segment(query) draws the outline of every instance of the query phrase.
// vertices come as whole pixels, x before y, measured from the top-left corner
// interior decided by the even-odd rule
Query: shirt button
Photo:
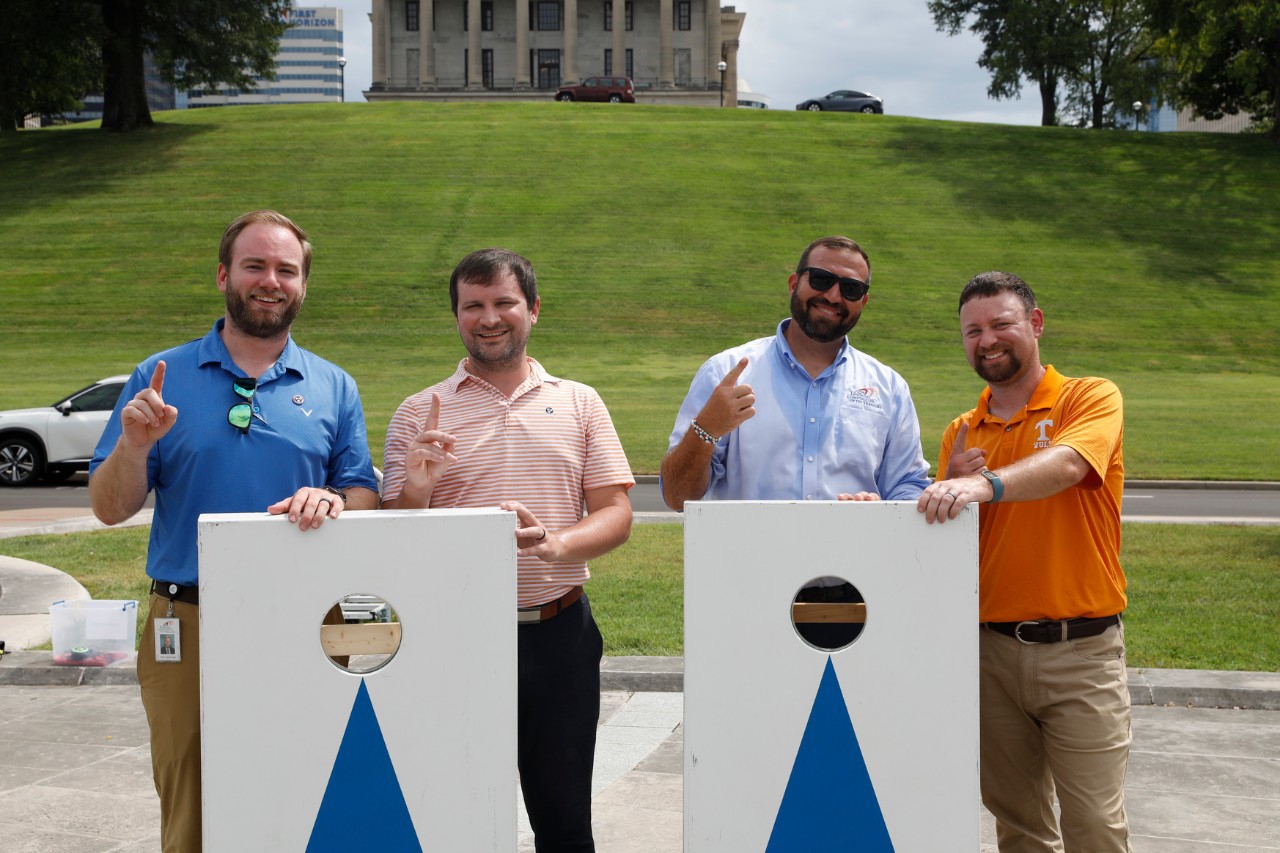
[[[806,495],[806,500],[814,500],[813,495]]]
[[[1005,428],[1005,432],[1008,432],[1012,430],[1012,425],[1007,425]]]
[[[813,462],[815,458],[815,457],[811,455],[807,457],[809,462]]]
[[[811,417],[809,420],[810,423],[816,423],[816,418]]]

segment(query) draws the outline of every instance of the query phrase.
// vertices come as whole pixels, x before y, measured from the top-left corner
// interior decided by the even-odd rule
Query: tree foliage
[[[1211,120],[1229,114],[1248,113],[1258,122],[1270,121],[1272,138],[1280,138],[1280,46],[1280,4],[1274,0],[1147,0],[1154,23],[1159,35],[1154,50],[1171,62],[1174,81],[1172,93],[1176,105],[1191,106],[1196,113]]]
[[[1080,67],[1089,47],[1088,11],[1076,0],[930,0],[928,7],[939,30],[955,36],[966,26],[983,40],[985,48],[977,64],[991,72],[990,96],[997,99],[1020,97],[1023,77],[1036,84],[1041,98],[1041,125],[1057,124],[1059,83],[1069,74]]]
[[[1148,25],[1148,17],[1142,0],[1080,0],[1080,5],[1087,15],[1086,51],[1081,56],[1078,65],[1066,74],[1067,81],[1063,112],[1077,117],[1076,123],[1094,128],[1115,127],[1117,113],[1129,116],[1129,105],[1135,101],[1147,102],[1158,85],[1155,66],[1151,59],[1153,36]]]
[[[145,97],[144,54],[149,51],[162,75],[179,89],[208,90],[223,86],[250,90],[256,87],[255,78],[270,78],[274,73],[274,56],[287,24],[285,16],[291,0],[95,0],[100,6],[105,29],[102,50],[105,80],[103,129],[123,131],[153,124]]]
[[[101,84],[100,41],[100,22],[95,9],[87,9],[84,0],[44,0],[38,3],[27,0],[0,0],[0,112],[0,131],[19,128],[28,114],[58,114],[79,108],[84,94],[99,90]]]

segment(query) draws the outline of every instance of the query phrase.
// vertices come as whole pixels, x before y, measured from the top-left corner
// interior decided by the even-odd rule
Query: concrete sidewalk
[[[23,851],[158,851],[158,802],[151,782],[147,727],[135,685],[29,686],[0,681],[0,756],[0,849],[12,853]],[[1253,853],[1280,850],[1280,712],[1156,705],[1134,707],[1134,739],[1126,791],[1135,853],[1191,853],[1196,850]],[[681,694],[612,690],[604,693],[596,762],[594,825],[600,853],[678,853],[682,850],[683,743]],[[975,802],[974,819],[980,822],[984,853],[995,852],[993,822]],[[534,845],[522,820],[518,853],[532,853]],[[743,804],[743,808],[768,808],[772,804]]]

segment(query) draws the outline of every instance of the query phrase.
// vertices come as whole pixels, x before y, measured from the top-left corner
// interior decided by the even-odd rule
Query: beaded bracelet
[[[712,435],[699,425],[695,418],[691,423],[691,427],[697,436],[703,441],[710,444],[714,444],[718,442],[719,438]]]

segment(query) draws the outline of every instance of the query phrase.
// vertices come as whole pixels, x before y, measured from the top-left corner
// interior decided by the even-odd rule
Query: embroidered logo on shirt
[[[866,411],[883,412],[883,407],[879,395],[878,389],[869,387],[846,390],[846,400],[851,404]]]
[[[291,398],[294,404],[300,406],[305,402],[304,397],[301,394],[295,395]]]
[[[1054,425],[1053,419],[1045,419],[1036,423],[1038,434],[1036,441],[1034,443],[1034,447],[1038,449],[1048,448],[1051,443],[1050,437],[1047,433]]]

